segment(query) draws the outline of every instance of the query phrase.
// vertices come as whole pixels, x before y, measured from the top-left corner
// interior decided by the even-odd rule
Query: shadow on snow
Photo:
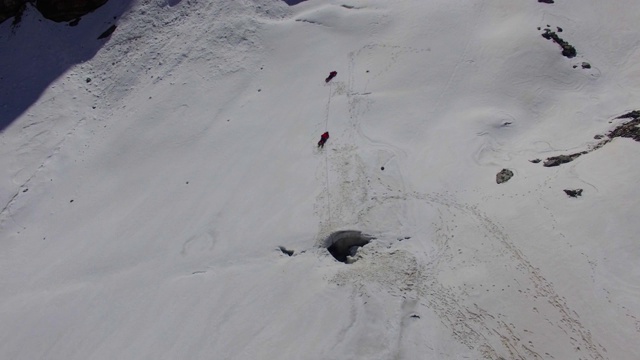
[[[110,38],[96,39],[112,25],[117,24],[118,20],[131,5],[132,0],[110,1],[90,14],[84,16],[75,27],[65,23],[57,23],[43,18],[33,6],[28,6],[19,24],[13,27],[11,19],[0,24],[0,132],[2,132],[34,104],[51,83],[73,66],[91,59]]]

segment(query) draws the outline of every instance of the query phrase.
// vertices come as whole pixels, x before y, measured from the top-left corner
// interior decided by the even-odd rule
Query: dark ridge
[[[608,137],[612,139],[616,137],[621,137],[630,138],[636,141],[640,141],[640,111],[636,111],[623,115],[625,117],[618,117],[620,118],[633,118],[633,120],[619,126],[607,134]]]
[[[26,8],[27,0],[15,0],[13,1],[0,1],[0,24],[9,18],[14,17],[13,24],[11,25],[15,26],[19,24],[21,19],[22,14]]]
[[[65,22],[73,20],[89,13],[104,5],[108,0],[39,0],[34,3],[39,12],[46,18],[56,22]]]
[[[635,110],[630,112],[629,112],[620,116],[616,117],[616,119],[625,119],[629,118],[634,119],[639,119],[640,117],[640,110]]]
[[[602,147],[617,137],[629,138],[634,140],[640,142],[640,110],[635,110],[614,118],[616,119],[632,119],[618,126],[607,134],[603,135],[598,134],[593,138],[602,140],[588,150],[568,155],[561,155],[548,158],[544,161],[543,166],[548,167],[558,166],[562,164],[570,162],[582,155],[585,155]]]

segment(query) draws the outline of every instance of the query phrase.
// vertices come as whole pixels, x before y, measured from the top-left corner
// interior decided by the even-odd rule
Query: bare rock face
[[[26,5],[27,0],[0,0],[0,23],[7,19],[15,16],[20,14],[23,10]]]
[[[513,177],[514,173],[511,170],[507,169],[502,169],[496,176],[496,180],[497,184],[500,184],[505,182],[509,180]]]
[[[17,0],[0,0],[0,23],[12,17],[16,17],[16,22],[18,21],[22,12],[25,8],[27,3],[34,3],[39,12],[46,18],[58,22],[64,22],[76,19],[98,8],[109,0]]]
[[[582,195],[583,189],[567,189],[563,190],[567,195],[574,198]]]
[[[583,151],[583,152],[571,154],[569,155],[561,155],[553,157],[548,158],[544,161],[543,166],[548,167],[553,167],[558,166],[562,164],[570,162],[574,160],[580,156],[588,153],[587,151]]]
[[[98,8],[107,2],[107,0],[38,0],[36,3],[36,7],[45,18],[58,22],[70,21],[80,17]]]

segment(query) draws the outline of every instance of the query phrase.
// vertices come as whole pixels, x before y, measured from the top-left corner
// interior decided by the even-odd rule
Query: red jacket
[[[327,83],[336,76],[337,76],[337,71],[331,71],[329,75],[325,80],[326,83],[327,81]]]

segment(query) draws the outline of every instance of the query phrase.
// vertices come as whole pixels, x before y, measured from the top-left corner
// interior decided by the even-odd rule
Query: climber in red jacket
[[[323,148],[324,145],[329,138],[329,134],[330,133],[326,132],[322,134],[321,137],[320,141],[318,143],[318,147]]]
[[[329,75],[325,80],[326,84],[327,83],[331,80],[336,76],[337,76],[337,71],[331,71]]]

